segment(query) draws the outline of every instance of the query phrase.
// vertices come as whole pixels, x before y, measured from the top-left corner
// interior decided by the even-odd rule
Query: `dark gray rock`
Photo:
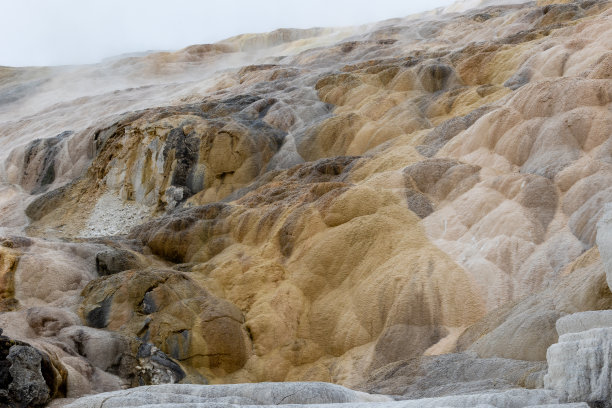
[[[23,174],[21,184],[26,188],[30,189],[33,194],[45,192],[50,184],[54,182],[55,178],[55,158],[59,153],[66,138],[75,133],[71,131],[65,131],[53,137],[45,139],[35,139],[26,146],[23,167]]]
[[[97,307],[93,309],[87,314],[86,318],[86,322],[88,326],[95,328],[103,328],[107,326],[108,322],[108,318],[110,311],[110,307],[112,303],[112,296],[110,296],[103,300]]]
[[[425,195],[420,192],[413,189],[406,189],[405,194],[409,209],[419,216],[420,218],[424,218],[431,214],[435,209],[433,204]]]
[[[100,276],[105,276],[125,271],[126,270],[139,268],[141,265],[136,255],[129,251],[123,249],[109,248],[109,249],[96,253],[96,267],[97,271]]]
[[[184,196],[181,196],[181,200],[187,198],[191,195],[191,191],[196,192],[200,191],[204,185],[188,185],[188,181],[194,178],[189,176],[194,173],[198,158],[198,154],[200,147],[200,138],[193,134],[185,135],[182,128],[176,128],[171,130],[165,145],[163,153],[165,159],[168,160],[169,152],[173,152],[176,163],[172,174],[171,183],[172,186],[183,187]]]
[[[40,353],[32,347],[19,345],[11,346],[9,354],[6,359],[12,364],[9,370],[12,377],[12,381],[8,387],[8,393],[12,397],[16,407],[23,407],[43,405],[50,400],[50,390],[46,383],[41,370],[41,365],[42,359]]]
[[[0,407],[22,408],[42,406],[55,397],[61,397],[65,395],[66,371],[58,362],[53,363],[49,356],[26,343],[11,339],[2,335],[0,329]]]

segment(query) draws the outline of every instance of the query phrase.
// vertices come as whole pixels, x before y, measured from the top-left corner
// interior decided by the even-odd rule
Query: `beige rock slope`
[[[277,381],[325,381],[370,391],[416,398],[525,387],[542,388],[548,347],[557,341],[556,320],[567,314],[612,308],[612,297],[596,242],[598,223],[612,197],[612,2],[592,0],[496,5],[473,10],[467,1],[446,10],[347,29],[279,30],[268,34],[239,36],[214,45],[192,46],[176,52],[118,59],[86,67],[0,69],[0,312],[4,335],[37,347],[65,377],[53,397],[72,397],[130,386],[168,382],[221,383]]]

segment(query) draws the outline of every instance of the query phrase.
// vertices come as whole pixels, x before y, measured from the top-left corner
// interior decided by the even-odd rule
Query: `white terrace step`
[[[133,389],[106,393],[81,398],[66,406],[66,408],[111,408],[126,407],[183,408],[269,408],[273,407],[296,408],[438,408],[446,407],[465,408],[471,407],[488,408],[554,407],[587,408],[586,404],[559,405],[559,401],[548,390],[538,390],[516,389],[506,391],[414,400],[394,401],[391,397],[358,392],[336,385],[325,383],[259,383],[253,384],[213,385],[165,385],[138,387]]]

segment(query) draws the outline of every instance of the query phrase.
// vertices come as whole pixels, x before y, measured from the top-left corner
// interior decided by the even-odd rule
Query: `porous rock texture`
[[[89,66],[0,68],[0,308],[0,328],[15,343],[0,366],[39,386],[34,394],[4,380],[0,395],[42,404],[55,397],[54,406],[116,406],[157,404],[227,406],[279,403],[265,396],[285,385],[241,385],[215,389],[196,384],[288,382],[300,393],[348,392],[349,400],[301,400],[295,404],[387,404],[378,406],[474,406],[517,407],[563,403],[602,404],[604,382],[571,379],[610,375],[604,333],[610,316],[592,313],[612,308],[612,233],[609,229],[612,188],[612,2],[604,0],[546,1],[535,2],[474,0],[421,14],[358,27],[275,31],[265,34],[245,34],[222,42],[105,61]],[[35,368],[47,361],[60,374],[46,392]],[[360,400],[376,393],[390,395],[399,401]],[[371,393],[360,394],[310,381],[333,383]],[[568,354],[588,356],[592,345],[594,359],[575,363]],[[183,384],[130,390],[124,388],[177,383]],[[221,389],[223,396],[207,395]]]
[[[550,406],[549,402],[557,402],[544,390],[513,390],[504,392],[404,401],[393,401],[390,397],[355,392],[339,386],[321,383],[264,383],[258,384],[203,386],[183,385],[171,385],[151,387],[141,387],[128,391],[117,391],[79,399],[66,408],[101,408],[122,407],[127,405],[140,407],[149,406],[174,407],[176,406],[232,408],[237,407],[297,407],[306,406],[318,408],[356,408],[365,407],[394,408],[481,407],[479,408],[502,406],[511,408]],[[585,408],[586,404],[575,404],[568,407]],[[556,404],[555,407],[569,406],[564,404]]]
[[[604,407],[612,406],[612,372],[610,368],[612,353],[612,323],[610,310],[577,313],[565,316],[557,321],[557,330],[560,335],[558,343],[552,345],[547,351],[548,371],[544,379],[546,388],[553,390],[556,396],[562,401],[587,401],[591,406]]]

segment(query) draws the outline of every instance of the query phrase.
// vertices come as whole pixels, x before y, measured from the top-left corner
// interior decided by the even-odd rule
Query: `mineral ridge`
[[[612,2],[604,0],[567,1],[463,1],[444,9],[359,27],[278,30],[265,34],[246,34],[214,44],[194,45],[182,50],[116,58],[88,66],[0,68],[0,328],[0,406],[105,407],[234,407],[306,404],[312,407],[611,407],[612,389],[612,170]]]

